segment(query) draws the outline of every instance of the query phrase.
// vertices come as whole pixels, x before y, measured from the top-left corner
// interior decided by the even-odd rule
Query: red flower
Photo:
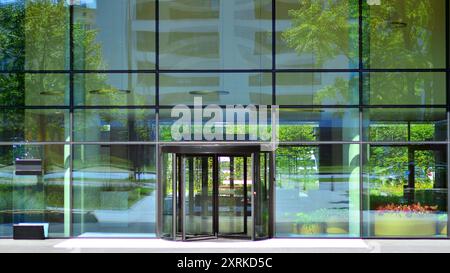
[[[422,206],[420,203],[408,205],[395,204],[391,203],[393,204],[389,204],[382,206],[379,207],[375,210],[382,212],[388,213],[397,212],[402,212],[421,213],[425,214],[435,212],[438,210],[438,206]]]

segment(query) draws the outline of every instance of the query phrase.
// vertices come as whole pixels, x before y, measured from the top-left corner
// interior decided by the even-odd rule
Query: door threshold
[[[203,236],[205,237],[200,236],[198,237],[188,237],[184,240],[182,241],[185,242],[202,241],[211,240],[215,240],[219,239],[215,236]]]
[[[252,238],[250,236],[234,235],[219,235],[218,238],[221,239],[239,240],[252,241]]]

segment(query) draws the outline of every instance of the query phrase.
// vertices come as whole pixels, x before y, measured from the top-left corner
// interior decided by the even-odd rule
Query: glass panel
[[[427,72],[398,73],[396,72],[380,72],[376,73],[364,73],[364,103],[368,105],[446,105],[446,74],[437,72],[433,73]]]
[[[155,237],[156,205],[156,180],[155,147],[147,145],[74,145],[73,189],[74,203],[73,221],[74,235],[81,237],[95,237],[119,236]]]
[[[69,105],[69,76],[65,74],[40,74],[0,74],[0,105],[9,106],[56,106]]]
[[[160,185],[162,193],[161,207],[162,212],[161,227],[161,232],[160,236],[166,238],[173,238],[173,222],[174,218],[173,216],[174,212],[173,207],[173,178],[174,174],[173,169],[173,162],[175,155],[171,154],[163,153],[162,156],[162,169],[161,178],[162,184]]]
[[[77,105],[100,106],[107,105],[121,106],[144,105],[153,105],[155,102],[155,74],[143,74],[139,73],[127,74],[90,74],[75,74],[75,104]]]
[[[213,157],[183,157],[184,166],[182,166],[182,171],[184,172],[185,186],[185,222],[185,230],[187,239],[198,236],[214,236],[213,223]]]
[[[79,5],[75,5],[74,14],[74,19],[75,61],[74,65],[75,69],[84,70],[148,70],[154,68],[155,60],[155,24],[154,17],[155,11],[154,4],[154,0],[81,0]]]
[[[181,74],[162,74],[160,81],[160,105],[175,105],[179,104],[194,105],[194,98],[199,97],[205,105],[210,104],[229,105],[240,104],[271,105],[272,99],[272,77],[270,73],[226,73],[218,74],[214,73],[202,74]]]
[[[271,21],[269,15],[272,7],[271,0],[168,0],[160,2],[160,48],[161,52],[160,59],[161,68],[166,69],[256,69],[272,67],[271,53],[272,49],[271,44]]]
[[[425,142],[432,141],[443,141],[447,140],[447,113],[445,109],[406,108],[406,109],[373,108],[364,110],[364,139],[370,141],[392,141],[396,142],[401,141]]]
[[[13,185],[2,185],[5,187],[12,187],[13,221],[15,224],[26,223],[48,223],[48,235],[51,237],[62,237],[70,235],[69,216],[64,204],[68,204],[70,179],[68,169],[70,165],[70,146],[58,145],[33,146],[23,145],[16,146],[8,146],[8,155],[13,165],[11,166],[14,171],[12,178]]]
[[[276,202],[275,206],[276,212],[276,235],[282,237],[359,237],[359,217],[360,213],[359,192],[359,145],[354,144],[350,145],[327,145],[313,146],[281,147],[277,149],[276,160]]]
[[[255,190],[256,194],[255,203],[255,239],[265,239],[269,238],[269,218],[270,184],[269,170],[270,166],[270,153],[260,153],[259,158],[259,168],[256,166],[254,167],[258,168],[256,171],[259,172],[259,179],[260,183],[255,185],[256,189]]]
[[[251,225],[251,193],[251,181],[246,180],[251,170],[251,165],[244,165],[250,163],[247,157],[231,157],[221,156],[218,158],[219,162],[219,176],[218,186],[219,192],[218,196],[219,200],[219,234],[223,235],[251,237],[249,225]]]
[[[156,129],[155,128],[155,115],[154,110],[146,110],[117,109],[99,110],[75,110],[74,120],[75,124],[74,135],[75,141],[151,141],[155,140]]]
[[[395,146],[365,145],[364,184],[364,235],[379,237],[447,237],[447,145],[409,145],[408,144]]]
[[[0,8],[0,35],[3,39],[0,39],[0,69],[5,70],[63,70],[69,68],[69,8],[65,0],[45,1],[23,0],[21,1],[2,1]]]
[[[359,141],[359,113],[358,109],[295,109],[280,109],[279,141],[283,141]]]
[[[0,140],[3,141],[20,142],[24,141],[37,142],[49,141],[61,142],[69,140],[69,111],[60,109],[45,110],[31,109],[13,109],[9,110],[0,110]]]
[[[13,224],[13,180],[15,169],[13,159],[13,153],[14,149],[10,146],[0,146],[0,237],[13,237],[13,232],[12,228]]]
[[[359,78],[357,73],[277,73],[277,94],[276,101],[278,105],[355,105],[359,104]]]
[[[363,20],[364,66],[367,68],[445,68],[445,30],[445,5],[446,1],[414,0],[383,0],[381,5],[368,5],[365,0],[363,3]]]
[[[314,1],[282,0],[276,0],[277,9],[276,27],[277,31],[277,68],[358,68],[358,1],[348,0],[339,0],[335,1],[323,0]]]

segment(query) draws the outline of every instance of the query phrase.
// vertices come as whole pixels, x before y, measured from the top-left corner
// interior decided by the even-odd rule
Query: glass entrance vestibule
[[[230,238],[256,240],[271,238],[273,234],[273,153],[262,151],[259,146],[223,145],[202,145],[198,146],[188,145],[175,146],[171,145],[165,145],[160,147],[160,177],[158,186],[159,192],[158,236],[165,239],[186,241],[193,240],[223,238]]]

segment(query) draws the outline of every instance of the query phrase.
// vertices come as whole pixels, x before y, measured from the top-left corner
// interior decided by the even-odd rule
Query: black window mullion
[[[363,71],[364,67],[363,62],[363,0],[359,0],[358,7],[358,53],[359,59],[358,66],[359,86],[358,90],[359,98],[359,154],[359,188],[360,210],[359,237],[363,238],[364,234],[364,223],[363,219],[364,213],[364,202],[363,173],[363,151],[364,147],[363,140],[363,120],[364,116],[363,99],[363,89],[364,83],[363,78],[364,74]]]
[[[450,202],[449,198],[450,194],[450,189],[449,185],[450,177],[449,167],[450,161],[450,32],[449,34],[450,28],[450,4],[448,0],[446,0],[445,5],[445,38],[446,42],[445,46],[446,46],[445,52],[446,52],[445,56],[446,60],[446,88],[447,118],[447,227],[450,226],[450,217],[448,217],[448,209],[450,206]],[[447,237],[450,237],[450,230],[447,229]]]
[[[276,0],[272,0],[272,105],[276,105],[276,55],[276,5]]]
[[[70,206],[69,204],[70,218],[70,232],[69,236],[72,237],[74,236],[74,225],[75,223],[73,217],[74,204],[73,181],[73,177],[74,147],[73,143],[74,139],[74,90],[74,28],[74,2],[75,1],[71,0],[69,8],[69,65],[69,97],[70,95],[69,104],[69,138],[70,142],[69,149],[70,157],[69,168]]]

